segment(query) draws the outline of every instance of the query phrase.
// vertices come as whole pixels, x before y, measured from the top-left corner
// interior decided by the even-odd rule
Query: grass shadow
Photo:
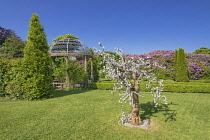
[[[60,90],[54,90],[52,98],[57,98],[71,95],[75,94],[79,94],[91,91],[92,90],[86,89],[75,89],[67,90],[64,89]]]
[[[172,102],[169,104],[159,104],[156,108],[153,102],[148,101],[147,103],[143,103],[139,105],[139,106],[141,110],[141,117],[144,118],[150,118],[151,116],[156,117],[157,117],[157,113],[160,112],[162,112],[165,118],[165,122],[170,121],[176,121],[176,117],[177,113],[176,110],[171,110],[169,107],[169,105],[176,105],[178,104],[173,104]]]

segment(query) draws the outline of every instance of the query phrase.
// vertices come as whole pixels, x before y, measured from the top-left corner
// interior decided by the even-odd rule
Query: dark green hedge
[[[164,92],[169,92],[186,93],[210,93],[210,84],[208,83],[194,83],[196,82],[191,83],[185,82],[187,83],[182,82],[184,83],[168,83],[164,84]],[[100,82],[98,83],[89,83],[89,88],[92,89],[110,90],[112,90],[114,85],[114,83],[112,82],[109,83],[105,82]],[[148,92],[151,90],[146,88],[146,83],[141,83],[140,86],[140,90],[143,92]]]

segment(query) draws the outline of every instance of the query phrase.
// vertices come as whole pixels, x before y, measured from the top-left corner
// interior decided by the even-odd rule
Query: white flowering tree
[[[103,47],[100,42],[99,44],[102,48],[102,52],[98,51],[103,58],[103,63],[105,63],[104,69],[103,72],[107,73],[106,77],[116,81],[116,82],[113,88],[113,92],[118,91],[121,96],[120,100],[118,101],[121,103],[126,103],[126,101],[130,101],[131,106],[132,104],[132,109],[131,114],[125,114],[125,113],[122,108],[122,116],[118,123],[122,124],[127,123],[129,123],[133,125],[141,125],[142,121],[139,114],[140,109],[139,108],[139,96],[143,96],[143,95],[139,93],[140,88],[140,84],[139,83],[141,82],[142,78],[147,78],[152,80],[147,84],[147,88],[150,88],[150,84],[153,82],[158,82],[160,86],[152,87],[151,86],[151,90],[153,97],[154,95],[154,105],[157,106],[157,101],[159,97],[162,97],[167,104],[166,97],[161,95],[160,93],[163,89],[163,87],[162,80],[158,81],[154,74],[150,73],[155,70],[156,67],[153,63],[153,68],[150,67],[152,67],[150,61],[142,58],[135,59],[133,58],[126,59],[121,49],[116,49],[116,54],[120,56],[119,60],[115,60],[114,56],[104,51],[104,47]]]

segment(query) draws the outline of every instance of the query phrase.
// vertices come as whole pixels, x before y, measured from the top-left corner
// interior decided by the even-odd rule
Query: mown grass
[[[119,97],[117,93],[113,95],[110,91],[100,90],[80,90],[70,91],[56,90],[54,98],[41,101],[10,101],[0,100],[0,139],[5,140],[13,140],[40,139],[72,140],[76,139],[105,140],[117,140],[121,139],[125,140],[134,139],[163,140],[206,140],[210,139],[210,125],[209,118],[210,112],[209,108],[210,104],[210,94],[184,93],[164,93],[168,99],[169,103],[168,105],[160,104],[156,109],[152,103],[152,96],[148,93],[142,93],[146,97],[140,99],[141,115],[143,117],[151,117],[151,128],[147,130],[135,128],[126,127],[117,123],[121,114],[121,104],[118,103]],[[127,103],[125,106],[126,110],[130,110],[130,107]]]

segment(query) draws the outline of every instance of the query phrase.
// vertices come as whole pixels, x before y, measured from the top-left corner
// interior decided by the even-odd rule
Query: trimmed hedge
[[[21,63],[21,59],[14,59],[8,60],[4,59],[0,59],[0,92],[2,95],[11,99],[17,99],[21,100],[25,98],[24,96],[25,92],[23,85],[24,83],[24,72]],[[5,65],[2,65],[3,64]]]
[[[186,93],[210,93],[210,84],[208,83],[199,83],[201,82],[195,83],[197,82],[189,83],[190,82],[183,83],[185,82],[179,83],[176,82],[172,83],[165,83],[164,86],[164,92],[169,92]],[[89,88],[92,89],[108,90],[112,90],[114,85],[114,83],[112,82],[99,82],[97,83],[89,83]],[[146,86],[146,84],[148,83],[144,82],[140,84],[140,91],[145,92],[149,92],[150,90],[151,89],[147,89]]]
[[[210,85],[203,85],[205,84],[199,85],[193,85],[177,84],[166,84],[164,87],[164,91],[167,92],[172,92],[187,93],[210,93]]]
[[[103,83],[99,82],[101,83],[89,83],[88,87],[91,89],[95,89],[106,90],[112,90],[114,86],[114,83]]]

